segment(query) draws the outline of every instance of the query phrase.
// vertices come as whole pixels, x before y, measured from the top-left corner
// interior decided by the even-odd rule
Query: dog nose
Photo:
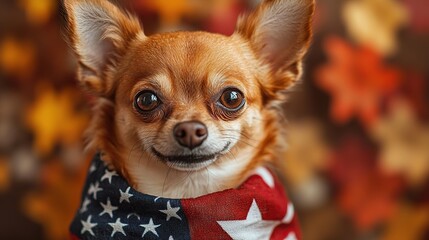
[[[190,122],[185,122],[177,124],[174,128],[173,133],[176,140],[180,145],[188,148],[192,150],[196,147],[200,146],[208,136],[208,132],[206,127],[203,123],[196,121],[188,121]]]

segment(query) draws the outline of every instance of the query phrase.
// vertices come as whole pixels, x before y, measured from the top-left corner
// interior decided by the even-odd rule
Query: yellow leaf
[[[417,186],[424,183],[429,174],[429,126],[421,124],[417,119],[409,105],[404,102],[396,102],[393,106],[391,111],[388,116],[378,122],[372,130],[372,135],[380,145],[381,151],[381,155],[380,164],[383,170],[387,172],[403,174],[411,184]]]
[[[81,135],[88,122],[88,117],[85,113],[77,112],[75,109],[75,99],[78,99],[78,94],[74,92],[70,89],[59,92],[56,92],[51,88],[47,86],[41,86],[34,103],[28,108],[27,112],[26,121],[35,134],[35,146],[37,151],[42,154],[47,154],[52,150],[56,143],[59,143],[69,145],[81,141]]]
[[[400,27],[404,25],[407,21],[408,16],[406,10],[398,1],[392,0],[352,0],[345,4],[342,12],[346,27],[350,35],[357,43],[370,46],[383,54],[388,55],[393,53],[396,51],[397,45],[396,34]]]

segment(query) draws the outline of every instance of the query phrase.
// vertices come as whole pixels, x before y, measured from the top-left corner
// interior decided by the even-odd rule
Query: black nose
[[[180,145],[188,148],[192,150],[196,147],[200,146],[208,136],[208,132],[206,127],[203,123],[196,121],[191,121],[187,122],[183,122],[176,125],[173,130],[173,133],[176,140]]]

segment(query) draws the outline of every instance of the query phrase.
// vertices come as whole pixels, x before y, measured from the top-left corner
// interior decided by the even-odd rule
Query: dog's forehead
[[[203,53],[212,55],[223,51],[230,50],[233,46],[231,38],[223,35],[210,33],[206,32],[174,32],[168,33],[157,34],[149,37],[145,40],[143,40],[144,45],[154,51],[161,51],[164,53],[169,54],[170,53],[176,56],[189,57],[198,57]]]
[[[233,77],[239,78],[242,70],[244,69],[242,60],[240,58],[239,50],[233,42],[230,37],[214,34],[202,32],[177,32],[175,33],[157,34],[146,39],[135,45],[135,50],[132,58],[140,70],[146,72],[146,75],[152,75],[167,74],[177,82],[184,81],[188,83],[191,81],[202,81],[206,79],[211,75]]]
[[[214,95],[225,87],[233,86],[238,87],[249,84],[250,80],[249,73],[245,70],[250,68],[243,58],[242,48],[235,43],[233,38],[221,35],[202,32],[178,32],[174,33],[158,34],[145,38],[137,39],[130,47],[120,71],[118,74],[122,79],[126,76],[127,81],[121,81],[121,91],[128,91],[125,89],[135,89],[135,86],[147,81],[155,82],[155,85],[160,86],[168,94],[173,94],[176,96],[185,98],[183,100],[191,101],[204,96]]]

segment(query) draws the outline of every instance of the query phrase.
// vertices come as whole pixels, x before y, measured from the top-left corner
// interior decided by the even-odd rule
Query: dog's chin
[[[229,141],[223,149],[217,152],[205,155],[203,154],[178,155],[166,155],[158,151],[156,148],[152,147],[152,151],[154,155],[168,166],[174,169],[181,171],[197,171],[206,168],[217,160],[219,156],[223,155],[229,148],[231,143]]]

